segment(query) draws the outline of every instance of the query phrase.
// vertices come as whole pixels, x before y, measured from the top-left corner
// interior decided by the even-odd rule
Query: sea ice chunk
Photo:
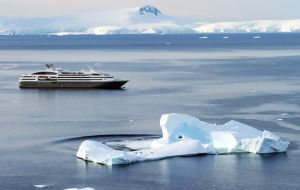
[[[187,155],[204,154],[224,154],[241,152],[262,153],[284,152],[288,149],[289,142],[282,140],[277,136],[268,131],[261,131],[249,126],[236,121],[230,121],[223,125],[210,124],[188,115],[172,113],[173,114],[165,114],[161,116],[160,124],[162,129],[163,136],[161,138],[153,140],[150,146],[136,151],[126,151],[116,150],[102,143],[88,140],[82,142],[77,153],[77,157],[90,161],[108,165],[121,164],[125,164],[140,161],[161,159],[162,158]]]
[[[83,142],[82,142],[77,153],[77,157],[87,160],[95,162],[109,165],[126,163],[131,162],[131,160],[137,161],[138,158],[134,155],[132,156],[126,152],[113,149],[108,146],[103,144],[99,142],[87,140]]]
[[[86,187],[84,188],[68,188],[63,190],[95,190],[95,189],[90,187]]]
[[[47,188],[51,186],[52,185],[46,184],[37,184],[32,186],[35,186],[33,187],[40,188]]]

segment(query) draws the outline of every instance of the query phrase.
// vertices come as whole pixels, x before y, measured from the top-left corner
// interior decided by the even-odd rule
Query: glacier
[[[122,34],[184,34],[207,33],[244,33],[283,32],[300,32],[300,19],[288,20],[262,20],[238,22],[215,22],[217,23],[200,22],[193,19],[180,18],[163,14],[159,9],[153,6],[147,5],[135,8],[128,8],[105,11],[79,13],[72,15],[67,15],[52,17],[24,17],[20,18],[16,17],[0,16],[0,35],[10,35],[14,34],[21,35],[56,35],[60,36],[69,35],[99,35]]]
[[[195,28],[193,29],[199,33],[262,33],[283,32],[300,32],[300,19],[297,19],[293,20],[258,20],[254,21],[234,22],[221,22],[215,23],[201,24]]]
[[[161,115],[160,124],[162,132],[162,138],[152,140],[143,142],[139,141],[131,141],[123,142],[122,146],[131,150],[132,151],[121,150],[117,150],[108,145],[114,143],[103,143],[90,140],[86,140],[81,143],[77,152],[76,156],[81,159],[107,165],[126,164],[142,161],[162,159],[169,157],[190,155],[207,154],[220,154],[243,153],[253,153],[257,154],[283,152],[287,150],[289,143],[290,142],[282,140],[278,136],[266,130],[261,131],[245,124],[233,120],[228,122],[223,125],[209,124],[189,115],[173,113]]]

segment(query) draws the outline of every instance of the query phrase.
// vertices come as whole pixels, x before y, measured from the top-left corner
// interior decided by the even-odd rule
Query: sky
[[[152,5],[160,9],[163,14],[181,17],[196,19],[200,21],[240,21],[251,20],[274,19],[300,19],[300,0],[0,0],[0,16],[37,17],[46,17],[80,13],[84,12],[110,10],[122,8],[138,7],[144,5]]]

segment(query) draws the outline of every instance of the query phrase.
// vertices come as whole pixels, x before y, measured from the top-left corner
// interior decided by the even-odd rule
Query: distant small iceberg
[[[287,150],[289,143],[288,141],[281,140],[279,137],[268,131],[261,131],[249,126],[236,121],[230,121],[222,125],[210,124],[188,115],[172,113],[173,114],[165,114],[161,116],[160,123],[163,135],[162,138],[151,140],[147,140],[143,141],[139,140],[121,143],[121,148],[127,148],[132,151],[117,150],[110,147],[108,143],[104,144],[104,143],[88,140],[82,142],[77,152],[76,156],[81,159],[107,165],[126,164],[139,161],[154,160],[177,156],[204,154],[225,154],[246,152],[259,154],[268,153],[283,152]]]
[[[95,190],[95,189],[90,187],[86,187],[84,188],[68,188],[63,190]]]
[[[34,186],[34,187],[42,189],[43,188],[48,188],[54,185],[44,184],[37,184],[32,186]]]
[[[18,68],[20,65],[18,64],[1,64],[0,66],[0,70],[9,70]]]
[[[260,39],[262,37],[258,36],[253,36],[253,39]]]
[[[223,39],[228,39],[229,37],[228,36],[224,36]]]
[[[208,37],[206,36],[203,36],[199,37],[199,39],[208,39]]]

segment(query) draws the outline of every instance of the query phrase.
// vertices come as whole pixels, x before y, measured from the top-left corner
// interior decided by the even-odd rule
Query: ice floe
[[[172,113],[173,114],[165,114],[161,116],[160,123],[162,131],[162,138],[156,139],[150,141],[148,140],[144,143],[129,141],[123,143],[122,146],[130,149],[134,149],[133,151],[121,150],[117,150],[112,148],[113,143],[104,143],[88,140],[81,143],[77,153],[77,157],[85,160],[107,165],[126,164],[140,161],[153,160],[177,156],[203,154],[223,154],[247,152],[254,153],[268,153],[283,152],[287,150],[289,143],[290,142],[282,140],[277,136],[267,130],[261,131],[245,124],[233,120],[228,122],[223,125],[210,124],[188,115]],[[137,144],[143,144],[138,147]]]
[[[63,190],[95,190],[95,189],[90,187],[86,187],[84,188],[68,188]]]
[[[45,184],[37,184],[32,186],[35,186],[33,187],[40,188],[47,188],[52,186],[53,185]]]

